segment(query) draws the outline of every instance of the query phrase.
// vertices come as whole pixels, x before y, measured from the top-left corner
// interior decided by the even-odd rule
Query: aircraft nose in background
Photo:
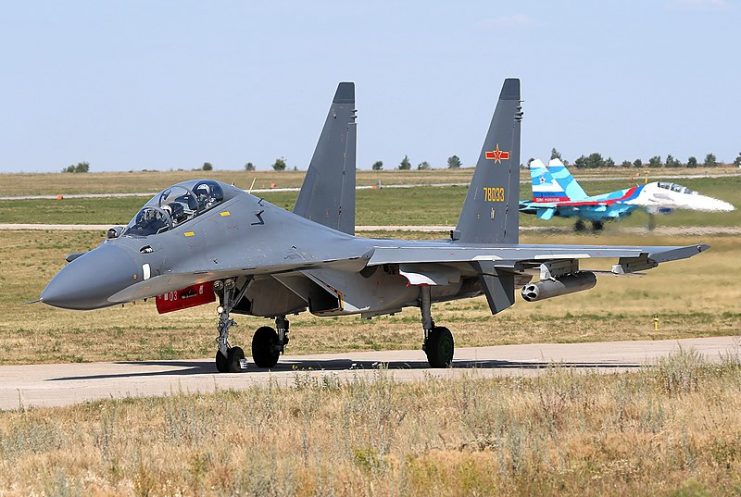
[[[122,248],[109,245],[103,245],[75,259],[60,271],[49,283],[40,296],[41,302],[57,307],[82,310],[102,307],[110,305],[107,299],[115,293],[141,280],[141,272],[140,268],[130,253]]]

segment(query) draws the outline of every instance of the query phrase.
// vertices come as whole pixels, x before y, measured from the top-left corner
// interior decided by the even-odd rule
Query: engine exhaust
[[[529,284],[523,287],[521,292],[522,296],[526,301],[531,302],[539,301],[549,298],[591,289],[596,285],[596,276],[593,272],[585,271],[566,275],[553,279],[548,279]]]

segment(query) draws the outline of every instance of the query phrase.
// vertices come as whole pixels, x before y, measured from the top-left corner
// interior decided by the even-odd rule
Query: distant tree
[[[656,155],[650,158],[648,163],[649,167],[662,167],[662,161],[661,156]]]
[[[665,163],[666,167],[681,167],[681,162],[670,154],[668,154]]]
[[[456,155],[451,155],[447,160],[447,167],[450,169],[455,169],[460,168],[462,164],[460,158]]]
[[[379,160],[379,161],[374,162],[372,165],[372,170],[375,171],[379,171],[383,170],[383,162]]]
[[[255,167],[253,163],[251,162],[247,162],[244,167],[245,171],[255,171]]]
[[[398,167],[399,170],[410,170],[411,168],[411,164],[407,155],[405,155]]]
[[[431,168],[430,164],[426,161],[422,161],[424,162],[419,163],[417,167],[417,170],[428,170]]]
[[[704,163],[704,166],[709,167],[713,167],[717,165],[717,163],[716,156],[712,153],[708,153],[706,156]]]
[[[553,159],[557,159],[561,160],[562,158],[561,154],[555,147],[553,148],[552,149],[550,159],[553,160]]]
[[[636,168],[638,168],[642,167],[643,164],[641,159],[637,159],[633,162],[633,166]]]
[[[595,152],[589,155],[587,159],[587,168],[595,168],[604,167],[605,163],[601,155],[601,154]]]
[[[629,160],[625,160],[621,163],[621,167],[631,167],[632,165],[632,164]]]
[[[209,162],[204,162],[202,166],[202,170],[205,171],[212,171],[213,169],[213,165]]]
[[[614,167],[615,165],[615,164],[614,160],[610,157],[604,161],[604,166],[607,167]]]
[[[738,156],[736,158],[733,163],[735,167],[741,167],[741,151]]]
[[[586,168],[588,165],[588,160],[586,156],[582,155],[574,161],[574,165],[578,168]]]
[[[89,172],[89,162],[80,162],[75,165],[71,165],[66,168],[64,168],[62,172],[71,173],[85,173]]]
[[[697,157],[691,156],[687,159],[687,167],[694,168],[698,166],[698,162],[696,158]]]
[[[272,167],[274,171],[283,171],[286,169],[287,165],[285,159],[286,158],[280,157],[282,158],[277,158],[273,164]]]

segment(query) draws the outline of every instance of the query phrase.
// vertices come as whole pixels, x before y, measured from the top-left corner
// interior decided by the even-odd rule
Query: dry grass
[[[738,237],[717,237],[703,240],[713,246],[712,250],[690,260],[666,264],[641,277],[603,277],[595,290],[536,303],[517,302],[515,306],[496,316],[491,316],[484,298],[437,304],[432,308],[436,321],[453,329],[458,347],[514,343],[598,341],[629,339],[659,339],[741,334],[741,287],[738,283],[738,263],[741,253]],[[216,319],[214,306],[205,306],[160,316],[150,302],[90,312],[65,311],[38,304],[28,306],[25,302],[36,299],[46,283],[63,264],[64,254],[92,246],[99,242],[102,234],[82,232],[0,232],[0,363],[60,362],[191,358],[213,356]],[[397,315],[364,321],[356,317],[338,318],[318,318],[306,313],[291,318],[292,339],[288,351],[292,354],[356,350],[414,349],[419,348],[421,337],[418,309],[409,309]],[[661,239],[657,238],[603,236],[597,243],[689,244],[698,242],[693,238]],[[267,322],[263,319],[237,315],[240,326],[233,331],[233,344],[250,344],[253,330]],[[525,237],[525,242],[591,243],[585,236],[571,235],[547,240]],[[659,330],[654,329],[654,317],[659,319]],[[426,236],[404,232],[407,237]]]
[[[2,174],[3,186],[2,196],[27,195],[85,193],[154,192],[180,181],[200,177],[208,177],[247,188],[255,181],[255,188],[288,187],[299,187],[306,171],[286,171],[282,172],[264,171],[250,172],[234,170],[218,170],[209,172],[197,171],[127,172],[75,174],[47,173],[43,174]],[[464,168],[457,170],[439,169],[423,171],[357,171],[357,182],[360,185],[391,184],[430,183],[468,183],[474,168]],[[671,169],[621,169],[583,170],[575,171],[577,179],[604,176],[624,178],[629,182],[635,179],[666,177],[691,174],[730,174],[739,172],[738,168],[722,167],[723,168]]]
[[[699,356],[687,351],[640,372],[605,375],[553,369],[538,377],[526,379],[481,379],[474,372],[461,379],[402,384],[381,369],[373,381],[357,379],[344,383],[332,379],[316,380],[297,372],[294,388],[271,387],[194,396],[177,394],[167,398],[95,402],[73,407],[0,413],[0,494],[7,496],[43,495],[52,496],[268,495],[273,496],[349,495],[470,496],[494,495],[675,496],[737,496],[741,490],[741,370],[738,357],[728,357],[719,365],[704,364]]]

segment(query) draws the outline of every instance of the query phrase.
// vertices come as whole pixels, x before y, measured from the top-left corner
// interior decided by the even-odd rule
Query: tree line
[[[571,163],[563,158],[557,148],[552,148],[550,159],[559,159],[567,166],[572,165],[580,169],[585,169],[611,167],[629,167],[640,168],[645,166],[654,168],[667,167],[686,167],[693,168],[701,166],[708,167],[714,167],[722,165],[713,153],[707,153],[702,163],[694,156],[689,157],[683,162],[669,153],[665,158],[659,155],[651,157],[645,162],[639,158],[633,161],[625,160],[618,164],[610,157],[604,158],[600,153],[596,152],[586,155],[582,155]],[[63,173],[87,173],[90,168],[89,162],[80,162],[62,169]],[[447,158],[447,169],[457,169],[462,167],[462,161],[456,154]],[[278,157],[270,167],[275,171],[285,171],[288,166],[285,157]],[[399,170],[412,170],[412,163],[407,154],[394,169]],[[373,171],[384,171],[384,161],[377,160],[370,166]],[[428,170],[433,168],[428,161],[422,161],[416,165],[416,170]],[[195,170],[210,171],[214,169],[212,163],[204,162],[202,166]],[[255,171],[257,167],[251,162],[247,162],[244,166],[244,171]],[[741,151],[732,164],[741,168]],[[530,158],[527,163],[528,166],[535,158]],[[298,168],[293,166],[292,170],[297,172]]]
[[[694,168],[699,166],[710,167],[714,167],[724,165],[717,160],[714,153],[707,153],[701,163],[696,156],[690,156],[684,162],[670,154],[663,158],[659,155],[652,156],[645,162],[640,158],[631,161],[626,159],[619,164],[620,167],[633,167],[637,168],[646,167],[658,168],[665,167],[669,168],[676,167],[685,167]],[[614,167],[619,165],[610,157],[604,158],[600,153],[596,152],[587,155],[582,155],[572,163],[577,168],[591,168]],[[560,152],[553,147],[550,159],[560,159],[566,166],[571,164],[562,158]],[[741,151],[733,162],[736,167],[741,167]],[[533,159],[528,160],[528,165]]]

